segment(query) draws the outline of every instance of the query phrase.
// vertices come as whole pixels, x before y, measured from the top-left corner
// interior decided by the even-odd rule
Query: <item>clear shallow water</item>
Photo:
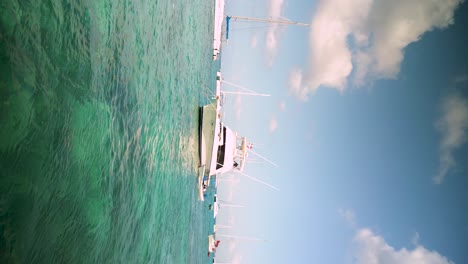
[[[198,127],[198,106],[205,101],[204,90],[208,86],[213,89],[218,64],[213,64],[211,57],[213,18],[213,1],[159,1],[150,0],[64,1],[24,1],[10,0],[0,2],[0,263],[206,263],[207,236],[212,228],[212,220],[206,204],[196,201],[196,179]]]

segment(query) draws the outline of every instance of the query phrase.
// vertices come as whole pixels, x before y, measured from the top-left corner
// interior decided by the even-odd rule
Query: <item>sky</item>
[[[279,187],[277,191],[237,174],[220,176],[218,191],[219,200],[246,206],[242,208],[221,207],[216,223],[232,227],[218,230],[219,235],[231,235],[265,239],[266,243],[237,239],[223,239],[216,255],[216,261],[232,263],[353,263],[361,264],[424,263],[434,264],[468,263],[468,113],[468,4],[458,0],[352,0],[289,1],[285,0],[227,0],[225,13],[229,15],[260,17],[285,17],[291,20],[312,24],[308,27],[293,26],[263,25],[238,21],[232,22],[229,42],[222,46],[221,70],[224,80],[263,93],[270,93],[271,97],[226,96],[224,123],[255,144],[253,150],[277,163],[279,167],[251,162],[245,167],[245,173]],[[222,90],[234,91],[239,89],[224,83]]]

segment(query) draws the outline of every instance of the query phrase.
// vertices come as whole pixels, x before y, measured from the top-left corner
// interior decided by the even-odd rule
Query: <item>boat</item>
[[[200,134],[200,161],[199,176],[205,175],[203,185],[205,187],[209,186],[209,182],[211,177],[219,173],[223,173],[235,171],[242,172],[245,165],[245,159],[247,155],[247,143],[245,137],[239,137],[236,132],[233,131],[218,120],[218,118],[213,118],[212,110],[209,106],[205,106],[202,113],[202,126]]]
[[[276,166],[275,164],[263,157],[252,151],[252,143],[247,142],[246,137],[240,136],[222,122],[222,110],[224,95],[229,94],[249,95],[258,96],[271,96],[268,94],[262,94],[253,92],[241,86],[221,80],[221,72],[217,72],[216,83],[216,92],[210,103],[200,107],[199,112],[199,152],[198,185],[199,200],[204,201],[204,195],[210,184],[212,177],[216,175],[231,172],[239,173],[255,181],[259,182],[275,189],[277,188],[245,174],[243,172],[248,154],[248,152],[260,157]],[[248,91],[246,92],[235,92],[221,91],[221,83],[223,82]]]
[[[199,173],[199,191],[205,191],[209,185],[211,177],[219,173],[224,173],[234,171],[242,172],[244,168],[248,145],[245,137],[241,137],[222,122],[222,104],[221,79],[221,73],[217,72],[216,92],[212,102],[204,106],[200,107],[199,128],[199,156],[200,160]]]
[[[215,3],[215,7],[214,28],[213,49],[213,60],[217,60],[219,52],[220,52],[222,40],[222,25],[224,18],[225,0],[216,0]]]
[[[216,88],[216,92],[212,102],[204,106],[200,107],[199,112],[199,155],[200,165],[198,169],[198,182],[199,200],[204,201],[204,195],[210,183],[211,177],[214,173],[210,173],[211,165],[213,159],[220,141],[223,142],[219,135],[222,135],[221,130],[221,119],[222,115],[221,110],[221,74],[219,71],[217,74]]]
[[[209,235],[208,238],[208,252],[214,252],[214,244],[215,242],[214,235]]]
[[[199,169],[198,178],[198,198],[200,201],[204,201],[204,195],[206,191],[207,188],[205,184],[205,180],[206,176],[204,174],[204,167],[200,167]]]
[[[214,235],[209,235],[208,238],[208,255],[209,257],[211,253],[215,252],[221,241],[219,240],[215,240]]]

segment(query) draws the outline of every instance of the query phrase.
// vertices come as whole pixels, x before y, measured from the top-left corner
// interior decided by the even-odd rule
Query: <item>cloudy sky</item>
[[[222,47],[222,71],[224,80],[258,91],[272,94],[270,98],[229,96],[226,100],[226,123],[253,142],[255,151],[279,164],[279,168],[257,161],[254,156],[244,172],[281,189],[277,191],[238,175],[222,175],[228,181],[220,182],[218,194],[221,199],[246,206],[243,208],[221,208],[216,222],[233,227],[222,229],[217,233],[266,239],[267,243],[232,239],[223,241],[216,256],[218,261],[234,263],[356,263],[360,264],[423,263],[435,264],[468,263],[468,90],[468,4],[458,0],[325,0],[318,1],[254,0],[238,0],[226,2],[226,13],[230,15],[283,18],[311,24],[307,27],[254,24],[240,21],[232,22],[229,42]],[[225,84],[223,90],[234,90],[238,88]]]

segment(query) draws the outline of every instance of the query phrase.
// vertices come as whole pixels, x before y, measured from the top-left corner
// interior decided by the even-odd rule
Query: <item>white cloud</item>
[[[278,45],[279,40],[282,36],[284,31],[284,27],[278,24],[271,24],[268,29],[265,40],[266,50],[267,62],[270,67],[273,62],[274,57],[276,56]],[[284,0],[269,0],[268,5],[268,16],[272,18],[277,19],[281,16],[281,11],[283,6]]]
[[[278,124],[276,119],[273,115],[270,120],[269,127],[269,131],[272,132],[276,131]]]
[[[300,69],[294,69],[290,75],[290,91],[299,98],[305,100],[309,92],[314,91],[321,86],[331,87],[343,91],[350,80],[358,86],[378,78],[397,78],[404,55],[404,49],[411,43],[419,40],[424,33],[435,28],[444,28],[453,23],[453,13],[462,0],[415,0],[411,1],[403,0],[386,1],[382,0],[321,0],[312,21],[309,37],[309,47],[308,68],[305,72]]]
[[[355,227],[356,223],[356,216],[354,211],[350,209],[346,209],[340,208],[338,211],[339,215],[345,219],[347,223],[353,227]]]
[[[383,237],[373,234],[371,230],[367,229],[360,229],[355,236],[355,241],[358,245],[355,258],[357,264],[452,264],[454,263],[437,252],[428,250],[422,246],[418,245],[413,249],[411,250],[404,248],[398,250],[387,244]]]
[[[468,100],[455,96],[450,96],[443,101],[442,108],[442,116],[437,123],[437,127],[443,136],[440,143],[440,162],[439,173],[433,177],[434,183],[439,184],[443,181],[447,174],[456,164],[453,154],[453,152],[461,146],[467,141],[468,121]]]

